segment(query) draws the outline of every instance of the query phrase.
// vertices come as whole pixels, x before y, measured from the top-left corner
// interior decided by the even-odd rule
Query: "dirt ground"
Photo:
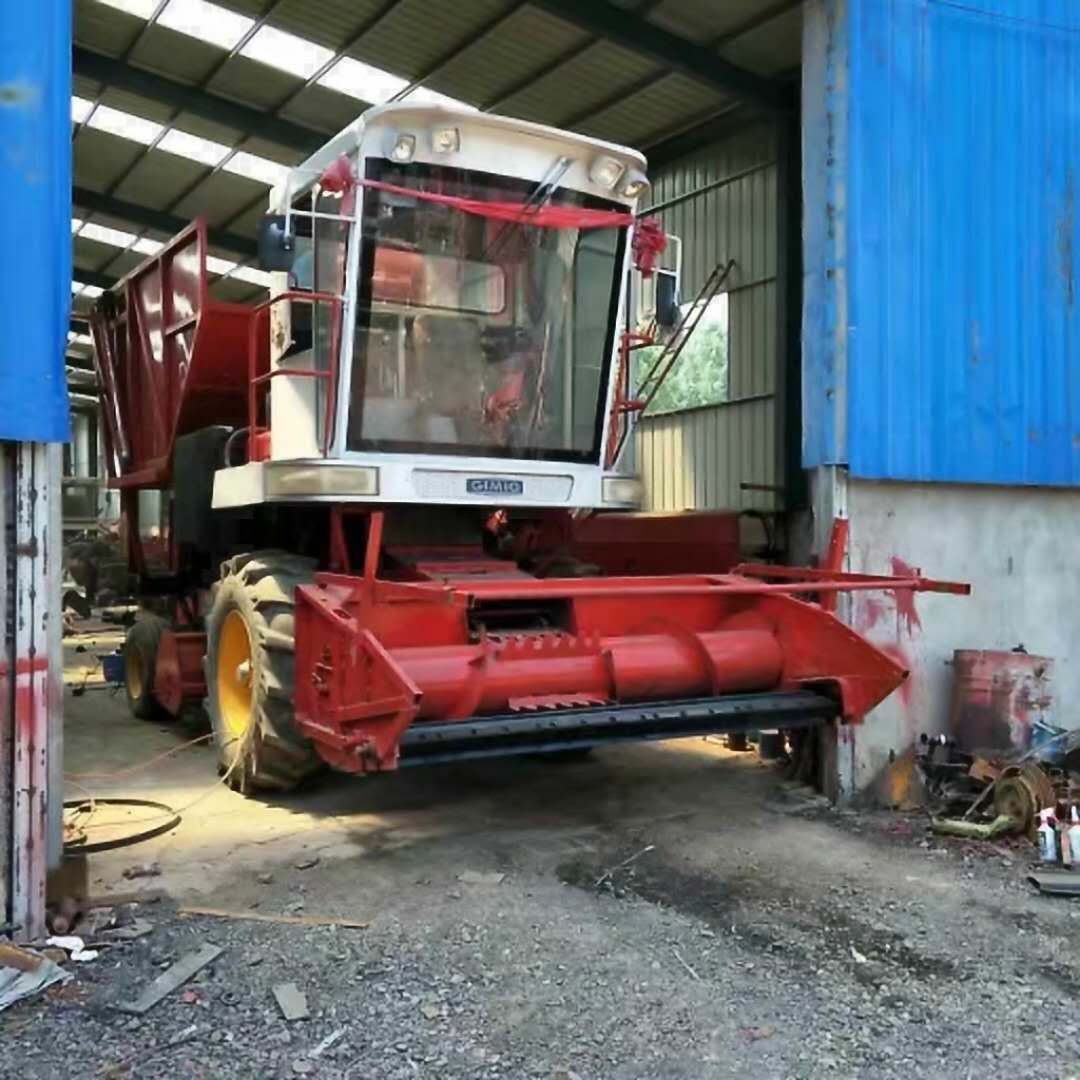
[[[178,746],[198,731],[128,719],[119,696],[91,688],[67,702],[66,751],[72,793],[141,795],[186,808],[179,828],[141,846],[91,858],[90,880],[95,895],[160,888],[167,897],[138,907],[154,931],[75,968],[69,985],[0,1014],[0,1075],[15,1077],[537,1077],[549,1080],[690,1077],[1079,1077],[1080,904],[1034,895],[1023,881],[1032,850],[1024,845],[938,844],[918,817],[840,813],[781,784],[775,768],[700,739],[597,751],[589,760],[558,764],[522,758],[364,779],[330,776],[314,790],[259,804],[214,785],[213,750],[196,744],[141,771],[105,777]],[[225,949],[216,962],[140,1019],[117,1010],[162,969],[208,941]],[[365,921],[366,929],[290,925],[182,915],[182,906]],[[311,1018],[286,1022],[272,988],[291,981],[305,994]],[[123,872],[154,865],[158,877],[126,879]]]

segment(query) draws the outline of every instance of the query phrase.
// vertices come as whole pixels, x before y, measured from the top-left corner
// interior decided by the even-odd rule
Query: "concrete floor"
[[[338,1024],[351,1032],[339,1051],[357,1077],[699,1077],[1080,1076],[1080,1024],[1057,1006],[1080,993],[1080,905],[1034,896],[1023,881],[1032,848],[1023,840],[982,846],[929,839],[920,817],[841,814],[787,791],[772,767],[700,739],[599,750],[590,760],[563,764],[521,758],[357,779],[330,775],[312,790],[262,802],[241,798],[215,781],[214,752],[204,743],[132,771],[198,734],[187,727],[129,719],[121,696],[103,688],[66,698],[65,745],[70,793],[158,798],[183,812],[179,828],[143,845],[90,858],[90,880],[95,895],[161,888],[176,902],[271,915],[291,912],[368,922],[356,937],[244,921],[177,918],[171,903],[152,910],[156,928],[148,946],[80,976],[103,1003],[152,976],[158,952],[174,957],[208,939],[227,946],[231,958],[210,983],[244,1014],[213,1013],[227,1043],[201,1045],[185,1075],[285,1076],[309,1069],[284,1057],[232,1065],[227,1040],[265,1048],[280,1035],[292,1054],[305,1055]],[[95,1069],[147,1046],[170,1046],[191,1023],[191,1010],[174,1000],[130,1031],[101,1009],[75,1013],[54,1003],[44,1013],[59,1047],[76,1038]],[[280,980],[300,980],[319,1011],[305,1031],[283,1031],[268,986]],[[60,1058],[40,1057],[45,1028],[27,1027],[22,1037],[32,1076],[54,1076]],[[123,872],[153,862],[161,867],[155,878],[128,880]],[[343,1076],[341,1062],[327,1060],[318,1075]],[[245,966],[252,953],[268,959],[253,970]]]
[[[95,895],[132,890],[123,870],[156,862],[162,873],[153,883],[178,900],[215,894],[241,874],[317,853],[322,862],[349,861],[359,870],[377,855],[451,843],[470,849],[470,866],[481,869],[498,861],[498,851],[524,843],[552,852],[572,853],[613,828],[630,829],[709,816],[716,810],[716,786],[725,772],[757,771],[754,755],[732,755],[714,742],[698,739],[604,750],[583,762],[553,763],[537,758],[514,758],[451,767],[417,768],[371,778],[327,774],[305,791],[258,800],[243,798],[216,781],[216,753],[207,742],[178,749],[205,732],[189,724],[136,720],[127,714],[123,693],[102,687],[97,673],[82,695],[65,701],[65,768],[68,798],[120,796],[160,800],[183,814],[180,826],[164,836],[139,845],[92,857],[91,882]],[[140,809],[119,812],[102,807],[90,824],[92,840],[117,835],[127,826],[158,819],[155,812]],[[68,658],[68,687],[83,682],[79,670],[120,636],[96,634],[94,648]]]

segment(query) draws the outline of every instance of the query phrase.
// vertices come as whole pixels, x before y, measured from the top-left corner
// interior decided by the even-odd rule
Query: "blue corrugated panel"
[[[0,439],[61,442],[70,436],[64,359],[70,307],[71,257],[71,131],[70,126],[71,0],[0,0],[0,206],[4,207],[0,237]]]
[[[854,474],[878,478],[1062,485],[1080,484],[1080,236],[1076,206],[1080,192],[1080,4],[1074,0],[864,0],[855,4],[821,0],[808,23],[808,37],[826,27],[828,58],[845,57],[846,70],[838,73],[808,54],[807,91],[824,77],[837,107],[825,124],[846,134],[846,149],[823,166],[835,197],[823,208],[808,181],[808,215],[824,213],[834,232],[819,245],[843,271],[816,287],[808,281],[808,297],[819,293],[842,325],[822,349],[807,345],[807,465],[846,461]],[[825,399],[821,389],[828,368],[846,371],[846,391]],[[808,275],[823,263],[808,232]],[[847,434],[831,417],[839,399]]]
[[[802,127],[804,218],[804,284],[802,330],[803,461],[806,467],[845,462],[847,457],[847,301],[846,200],[848,39],[845,0],[809,0],[804,16]]]

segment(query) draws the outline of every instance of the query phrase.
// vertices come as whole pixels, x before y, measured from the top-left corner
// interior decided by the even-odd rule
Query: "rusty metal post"
[[[33,442],[4,442],[0,459],[0,511],[3,517],[3,607],[4,653],[0,670],[3,675],[1,778],[5,781],[0,819],[3,830],[0,853],[4,858],[6,921],[21,927],[20,936],[34,940],[45,932],[46,870],[59,862],[62,794],[60,787],[61,693],[59,561],[61,544],[59,522],[60,472],[59,447]]]

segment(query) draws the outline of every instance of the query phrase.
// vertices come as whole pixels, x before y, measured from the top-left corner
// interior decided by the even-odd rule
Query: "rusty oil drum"
[[[1052,703],[1051,679],[1053,662],[1050,658],[1028,654],[1022,651],[956,650],[953,657],[954,679],[948,730],[960,749],[969,752],[982,750],[1025,751],[1031,746],[1033,731],[1040,722],[1049,723]]]

